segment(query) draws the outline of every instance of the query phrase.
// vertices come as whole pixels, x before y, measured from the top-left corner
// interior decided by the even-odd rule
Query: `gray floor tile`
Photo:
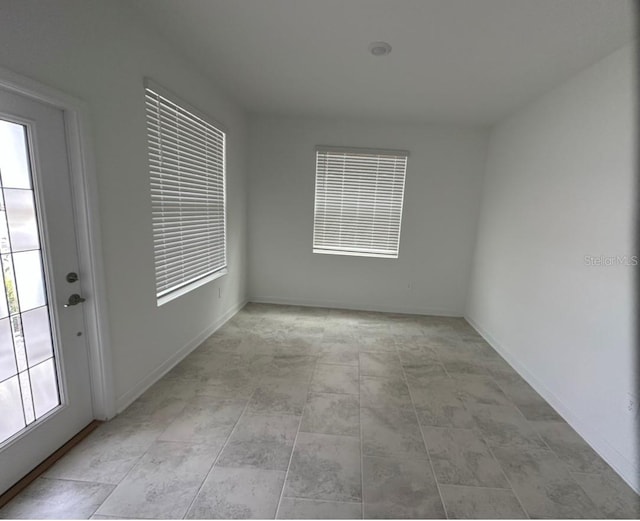
[[[428,457],[414,411],[386,407],[388,408],[361,408],[361,422],[363,451],[364,455],[383,457],[397,456],[410,457],[421,459],[427,459]]]
[[[316,357],[320,350],[321,340],[310,340],[287,336],[286,339],[272,346],[271,351],[274,356],[285,356],[289,357],[298,356]],[[309,368],[305,368],[300,374],[300,376],[308,377]]]
[[[403,364],[403,368],[408,382],[410,386],[422,386],[427,385],[435,378],[449,377],[442,363],[436,363],[428,362],[430,363],[408,364]]]
[[[401,325],[396,327],[392,326],[392,330],[391,332],[395,339],[396,347],[396,351],[400,353],[400,350],[419,351],[421,347],[427,347],[425,343],[425,338],[421,331],[414,328],[405,331]]]
[[[359,359],[360,374],[366,376],[379,376],[403,378],[403,370],[397,353],[393,352],[360,352]]]
[[[440,363],[440,359],[434,348],[427,346],[421,342],[412,341],[410,342],[404,342],[398,346],[397,350],[400,360],[403,365],[412,365],[435,364]]]
[[[395,337],[397,346],[401,346],[403,342],[412,341],[417,339],[424,338],[423,329],[420,323],[413,318],[408,319],[405,317],[388,317],[394,319],[390,324],[390,332]]]
[[[232,331],[230,326],[225,332],[219,331],[204,341],[198,348],[204,351],[222,353],[224,352],[235,353],[242,342],[243,342],[244,338],[239,328],[236,328]]]
[[[337,502],[290,498],[282,498],[277,515],[277,519],[362,519],[362,504],[358,502]]]
[[[75,447],[44,474],[44,477],[115,484],[119,483],[164,430],[164,424],[140,423],[131,419],[118,417],[102,425]]]
[[[513,400],[516,404],[518,408],[527,419],[535,421],[538,420],[560,420],[562,419],[558,413],[545,401],[534,401],[522,402],[517,403]]]
[[[462,404],[443,403],[434,399],[428,408],[424,407],[416,409],[418,420],[421,426],[431,426],[460,428],[473,428],[475,424],[470,414]]]
[[[339,501],[361,501],[361,480],[360,441],[353,437],[306,433],[302,432],[298,434],[284,491],[284,496],[290,497]]]
[[[313,371],[316,361],[316,357],[305,355],[274,355],[271,364],[264,368],[263,376],[275,378],[286,378],[304,381],[308,381]]]
[[[377,407],[381,408],[388,407],[412,409],[413,405],[409,393],[407,385],[403,379],[366,376],[360,377],[360,399],[362,407]]]
[[[275,345],[274,342],[266,340],[258,335],[250,333],[245,331],[245,333],[240,342],[234,350],[236,354],[250,355],[251,354],[259,354],[265,356],[270,356],[274,354],[274,349]]]
[[[360,518],[364,507],[367,517],[443,517],[445,512],[433,492],[435,474],[450,518],[523,517],[523,506],[532,517],[640,517],[638,496],[563,422],[554,410],[462,319],[285,306],[249,304],[116,418],[100,427],[1,511],[0,517],[62,517],[107,519],[181,516],[190,503],[189,518],[274,518],[282,493],[279,518]],[[228,443],[216,466],[206,474],[223,443]],[[362,453],[365,461],[365,475],[361,477]]]
[[[221,377],[213,377],[209,378],[204,382],[198,385],[196,393],[197,396],[207,396],[220,399],[232,399],[236,400],[241,399],[249,399],[255,390],[259,382],[258,378],[251,376],[244,376],[235,378]]]
[[[458,351],[465,356],[475,360],[481,360],[487,362],[491,362],[502,359],[501,357],[483,338],[476,334],[473,338],[465,335],[458,335],[459,340],[461,340]]]
[[[493,452],[506,474],[518,498],[529,516],[533,518],[599,518],[603,517],[593,502],[571,476],[568,470],[552,451],[530,449],[526,450],[509,448],[495,448]]]
[[[38,478],[15,498],[0,510],[0,519],[88,519],[112,491],[115,486],[99,483]]]
[[[321,364],[317,364],[311,382],[310,390],[313,392],[323,393],[359,394],[358,375],[358,368],[354,366]]]
[[[457,334],[451,328],[438,326],[433,328],[425,328],[424,333],[425,341],[426,345],[438,348],[441,347],[447,349],[454,349],[460,346],[462,342]]]
[[[607,518],[620,519],[640,519],[640,496],[633,491],[623,480],[612,471],[608,471],[598,474],[572,473],[573,477],[590,498]]]
[[[445,514],[439,494],[436,482],[428,462],[424,460],[389,458],[363,457],[363,485],[364,519],[439,519],[444,518]]]
[[[221,449],[223,445],[244,409],[246,401],[226,401],[204,396],[199,396],[192,400],[160,436],[158,440],[169,441],[186,442],[200,444],[209,444]]]
[[[442,362],[445,369],[449,375],[465,374],[490,375],[489,371],[485,365],[479,360],[462,360],[450,359]]]
[[[527,515],[523,510],[513,492],[509,489],[496,489],[461,486],[441,485],[440,489],[449,519],[527,519]]]
[[[498,357],[494,359],[489,361],[483,361],[483,364],[495,378],[496,376],[513,377],[517,376],[518,374],[502,357]]]
[[[549,447],[569,468],[572,472],[595,473],[600,473],[608,471],[609,467],[597,453],[564,421],[540,421],[538,422],[530,422],[534,429],[543,439]]]
[[[480,375],[463,375],[459,374],[454,377],[458,391],[460,397],[465,404],[476,405],[474,404],[487,405],[511,405],[511,403],[500,388],[491,377]]]
[[[421,333],[408,336],[404,335],[401,336],[396,343],[396,348],[400,351],[406,350],[409,351],[418,351],[422,349],[433,349],[429,344],[429,338],[424,334],[422,326],[419,326]]]
[[[323,322],[319,316],[310,316],[308,317],[300,317],[294,325],[293,330],[294,335],[303,338],[308,338],[308,339],[321,337],[324,335],[325,327]]]
[[[323,344],[320,349],[318,359],[318,363],[340,365],[352,365],[357,366],[359,359],[359,350],[357,345],[351,345],[346,343],[342,344],[335,344]]]
[[[181,381],[173,379],[162,379],[152,386],[127,408],[118,417],[134,420],[138,422],[148,422],[160,425],[167,425],[178,415],[195,395],[198,388],[198,383],[193,381]]]
[[[530,420],[561,420],[560,416],[556,412],[529,384],[516,373],[498,372],[494,372],[494,378],[500,387],[508,397],[521,411],[526,418]]]
[[[177,381],[182,382],[186,381],[195,385],[198,385],[206,381],[207,375],[204,368],[193,362],[193,360],[187,357],[170,370],[164,377],[166,379],[170,381]]]
[[[252,413],[269,414],[301,415],[306,401],[309,386],[309,382],[305,381],[290,380],[279,378],[264,378],[256,389],[248,405],[248,411]]]
[[[305,407],[300,430],[306,432],[310,432],[339,435],[360,436],[359,397],[356,395],[330,394],[318,394],[310,393]]]
[[[508,483],[499,465],[490,452],[489,448],[476,432],[472,430],[422,427],[423,432],[435,474],[440,484],[463,485],[500,488],[508,488]]]
[[[358,332],[356,334],[359,346],[361,352],[395,352],[396,346],[394,337],[383,330],[375,330],[371,329],[371,326],[359,328],[356,326]]]
[[[484,340],[478,333],[470,324],[466,323],[466,321],[463,317],[461,320],[465,320],[465,324],[452,324],[451,327],[457,332],[459,337],[462,341],[471,343],[476,342],[480,342]]]
[[[171,371],[166,375],[170,379],[185,379],[198,382],[198,384],[206,384],[207,380],[211,378],[223,378],[230,379],[249,377],[253,375],[251,363],[254,357],[240,355],[229,353],[215,353],[196,350],[182,361]]]
[[[226,468],[216,466],[209,474],[185,518],[192,519],[274,519],[282,488],[285,472],[259,469],[241,468]]]
[[[470,414],[464,406],[458,395],[454,380],[448,377],[435,377],[426,382],[419,383],[409,382],[409,390],[417,411],[418,419],[421,425],[432,426],[467,428],[472,428],[475,424]]]
[[[202,482],[214,463],[218,450],[212,446],[170,442],[156,442],[95,513],[100,514],[128,517],[163,518],[174,519],[183,517],[196,494]]]
[[[300,416],[251,415],[245,414],[240,420],[229,440],[220,455],[217,465],[224,467],[251,467],[269,470],[279,470],[286,471],[300,420]]]
[[[350,347],[354,347],[359,350],[359,344],[358,339],[352,325],[343,325],[337,326],[333,325],[329,325],[325,328],[325,332],[322,339],[322,344],[344,344]]]
[[[522,450],[537,449],[547,449],[546,445],[542,439],[535,431],[531,425],[524,417],[518,409],[513,406],[479,405],[473,405],[470,410],[478,430],[490,447],[507,447],[518,448]]]

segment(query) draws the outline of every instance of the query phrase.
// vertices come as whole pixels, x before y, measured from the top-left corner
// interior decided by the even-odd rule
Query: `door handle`
[[[69,296],[67,304],[64,305],[65,308],[69,308],[68,307],[77,305],[83,302],[85,302],[86,299],[82,297],[78,294],[73,294]]]

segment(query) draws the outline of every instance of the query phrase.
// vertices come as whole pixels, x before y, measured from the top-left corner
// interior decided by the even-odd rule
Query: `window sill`
[[[159,307],[179,297],[188,293],[197,288],[228,274],[228,269],[226,268],[219,271],[192,282],[156,299],[158,308]]]
[[[324,249],[317,249],[313,248],[313,253],[320,254],[334,255],[351,256],[367,257],[378,258],[397,259],[399,255],[390,253],[389,254],[385,253],[360,252],[356,251],[332,250]]]

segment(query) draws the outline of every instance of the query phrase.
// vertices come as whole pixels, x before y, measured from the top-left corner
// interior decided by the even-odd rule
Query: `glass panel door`
[[[35,195],[29,157],[29,146],[26,126],[0,119],[0,266],[2,273],[0,284],[0,419],[0,446],[5,443],[61,404],[58,375],[44,272]]]
[[[93,420],[91,384],[85,326],[85,314],[91,305],[69,305],[74,294],[92,298],[83,291],[83,276],[91,276],[90,267],[80,268],[72,186],[75,179],[71,176],[66,131],[65,111],[56,106],[0,86],[0,440],[0,495],[8,489]],[[69,273],[81,274],[70,280]]]

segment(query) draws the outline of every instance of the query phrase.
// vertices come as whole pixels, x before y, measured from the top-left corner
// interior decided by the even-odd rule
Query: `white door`
[[[87,346],[85,342],[82,303],[72,304],[82,296],[82,274],[78,274],[78,261],[65,133],[64,115],[61,110],[26,97],[0,89],[0,267],[2,274],[0,280],[0,494],[7,489],[93,420]],[[72,274],[67,281],[69,273],[80,275],[74,283]]]

